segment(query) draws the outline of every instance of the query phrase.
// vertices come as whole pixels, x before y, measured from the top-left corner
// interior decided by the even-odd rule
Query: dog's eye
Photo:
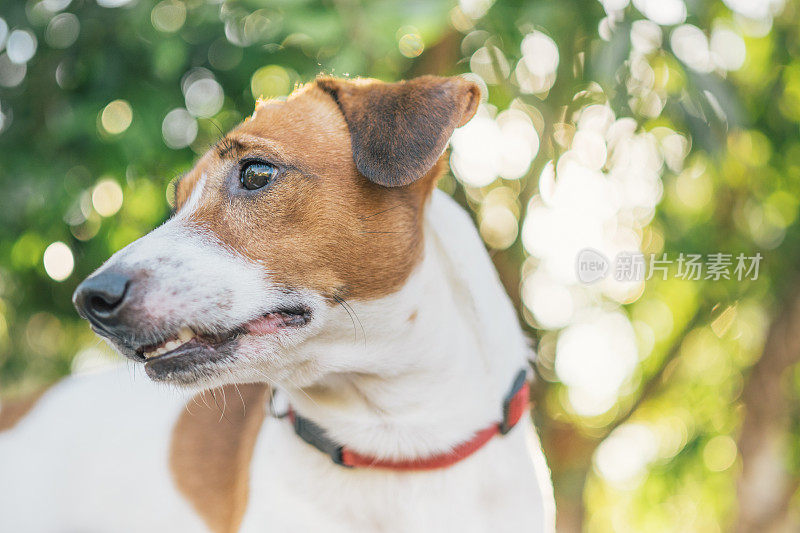
[[[250,162],[241,169],[240,180],[244,188],[250,190],[255,190],[263,187],[269,183],[274,177],[277,172],[276,167],[268,163],[256,162]]]

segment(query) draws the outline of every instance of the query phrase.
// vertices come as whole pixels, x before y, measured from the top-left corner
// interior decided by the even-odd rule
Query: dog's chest
[[[391,533],[437,531],[479,532],[496,531],[499,520],[504,530],[533,531],[542,529],[545,513],[543,490],[538,485],[535,469],[528,455],[522,427],[503,438],[491,443],[473,457],[448,469],[430,472],[397,473],[375,470],[355,470],[333,464],[324,454],[300,441],[285,420],[268,419],[262,428],[251,465],[250,496],[241,531],[245,533],[258,532],[268,529],[278,531],[309,531],[350,533],[356,531]]]

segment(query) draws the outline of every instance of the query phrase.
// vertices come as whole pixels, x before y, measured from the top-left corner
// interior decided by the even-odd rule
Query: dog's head
[[[165,224],[118,252],[77,288],[73,298],[79,313],[126,357],[145,363],[148,375],[155,380],[198,385],[254,380],[253,368],[281,370],[281,352],[325,331],[325,314],[344,302],[379,299],[402,287],[422,254],[422,210],[439,174],[438,162],[454,129],[473,117],[480,99],[477,86],[460,78],[423,77],[399,83],[321,78],[296,91],[285,101],[259,102],[253,115],[218,142],[176,186],[176,213]]]

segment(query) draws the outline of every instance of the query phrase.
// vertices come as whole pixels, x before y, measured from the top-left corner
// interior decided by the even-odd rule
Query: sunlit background
[[[798,296],[800,161],[800,5],[794,0],[413,0],[409,1],[171,0],[27,0],[0,5],[0,388],[4,396],[29,391],[71,372],[89,372],[114,361],[72,310],[69,298],[77,283],[113,252],[147,232],[167,216],[175,178],[223,132],[251,113],[257,98],[281,98],[319,73],[397,80],[423,74],[463,74],[482,86],[485,97],[475,118],[452,136],[449,172],[439,185],[470,209],[523,322],[537,343],[536,418],[554,478],[560,531],[800,531],[800,300]],[[763,254],[758,280],[681,280],[673,269],[650,280],[579,282],[575,269],[578,253],[588,247],[611,259],[621,252],[673,258],[686,254]]]

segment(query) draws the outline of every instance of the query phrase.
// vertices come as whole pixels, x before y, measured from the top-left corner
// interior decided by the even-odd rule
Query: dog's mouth
[[[183,326],[174,334],[159,343],[142,346],[135,350],[136,357],[149,366],[158,362],[200,352],[222,352],[224,348],[244,336],[249,335],[260,336],[277,334],[285,330],[300,328],[311,321],[311,312],[306,308],[287,309],[273,311],[223,333],[210,333],[188,326]]]

